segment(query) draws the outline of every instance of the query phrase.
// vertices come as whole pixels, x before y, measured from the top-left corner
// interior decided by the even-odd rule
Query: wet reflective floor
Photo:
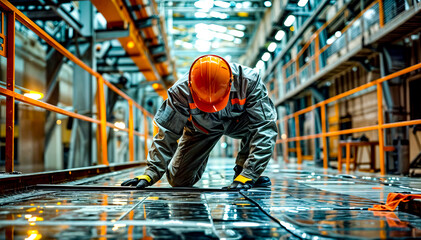
[[[0,198],[0,239],[157,239],[396,239],[421,238],[421,218],[407,213],[399,212],[374,212],[366,210],[376,204],[384,202],[389,192],[402,192],[421,193],[421,178],[387,177],[380,178],[374,174],[363,173],[352,175],[339,175],[336,170],[325,171],[311,166],[299,166],[295,165],[281,166],[270,164],[264,174],[271,178],[273,185],[269,188],[252,189],[246,192],[212,192],[202,193],[126,191],[117,192],[37,190]],[[232,182],[234,159],[212,159],[202,179],[196,186],[204,188],[227,186]],[[137,168],[106,174],[70,183],[109,186],[115,186],[127,179],[143,173],[143,169]],[[169,187],[165,177],[155,187]]]

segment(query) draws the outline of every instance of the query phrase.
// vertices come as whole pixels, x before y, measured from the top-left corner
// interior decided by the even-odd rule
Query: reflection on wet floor
[[[297,170],[297,166],[278,166],[272,163],[264,173],[272,179],[273,186],[269,188],[253,189],[242,194],[234,192],[198,193],[123,191],[119,192],[81,191],[64,191],[38,190],[0,198],[0,239],[38,239],[45,238],[68,239],[198,239],[254,239],[258,238],[271,239],[321,239],[325,238],[358,239],[421,238],[421,217],[401,212],[371,212],[366,209],[380,202],[384,202],[389,192],[420,192],[421,179],[398,177],[386,177],[380,178],[374,174],[354,175],[339,175],[333,170],[326,171],[310,166],[303,167],[305,171]],[[198,187],[224,187],[232,182],[232,159],[212,159]],[[144,169],[129,169],[74,182],[71,184],[118,185],[124,180],[142,174]],[[164,177],[157,187],[170,187]],[[255,203],[260,204],[261,210]]]

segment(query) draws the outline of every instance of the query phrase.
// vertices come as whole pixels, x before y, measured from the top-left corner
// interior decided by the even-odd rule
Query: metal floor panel
[[[280,166],[272,163],[264,173],[272,179],[273,186],[269,189],[253,189],[246,192],[183,192],[141,191],[126,189],[122,191],[103,191],[99,188],[91,191],[40,189],[16,195],[0,197],[0,239],[38,239],[45,238],[70,239],[257,239],[404,239],[421,237],[421,218],[404,212],[371,212],[366,209],[384,201],[389,192],[420,192],[421,179],[414,178],[386,177],[380,178],[374,174],[346,175],[337,175],[336,170],[324,170],[310,166],[301,166],[304,170],[297,170],[301,167],[296,165]],[[234,159],[211,159],[202,180],[195,186],[202,188],[219,188],[231,184]],[[101,175],[69,183],[73,185],[118,186],[126,179],[142,174],[144,169],[136,168]],[[153,187],[166,188],[170,187],[165,178]]]

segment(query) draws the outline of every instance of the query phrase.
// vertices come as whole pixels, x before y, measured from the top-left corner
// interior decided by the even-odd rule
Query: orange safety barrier
[[[6,96],[6,148],[5,152],[6,160],[6,172],[14,172],[14,121],[15,111],[14,106],[16,100],[38,107],[61,114],[81,120],[90,122],[98,125],[98,148],[99,156],[98,163],[108,165],[107,150],[107,140],[106,127],[117,129],[127,132],[129,136],[129,162],[134,161],[134,135],[144,137],[145,141],[145,159],[148,151],[148,116],[151,120],[154,116],[147,111],[131,98],[108,81],[65,48],[9,2],[6,0],[0,0],[0,7],[2,18],[4,14],[7,19],[7,34],[2,30],[0,37],[4,38],[3,47],[6,51],[0,53],[3,56],[7,58],[6,88],[0,87],[0,94]],[[26,97],[14,91],[15,85],[15,20],[17,20],[36,34],[48,44],[97,79],[97,107],[98,115],[96,119],[63,109],[53,105]],[[127,101],[129,105],[129,111],[128,128],[120,128],[106,121],[106,111],[104,89],[104,85],[108,87]],[[144,120],[144,134],[134,130],[133,115],[133,106],[142,112]]]
[[[313,139],[322,138],[323,148],[323,167],[328,169],[327,142],[327,137],[377,130],[379,139],[379,148],[380,170],[381,174],[385,175],[385,159],[384,152],[386,151],[384,141],[384,129],[390,128],[407,126],[421,124],[421,119],[417,120],[405,121],[385,124],[383,118],[382,91],[382,87],[381,83],[419,69],[421,69],[421,62],[412,66],[378,79],[345,92],[293,113],[286,116],[281,120],[277,121],[277,126],[283,120],[285,130],[280,139],[276,140],[276,144],[283,144],[284,148],[284,160],[288,163],[288,142],[296,142],[297,162],[302,163],[302,157],[300,141]],[[326,106],[331,103],[373,86],[377,86],[377,106],[378,124],[376,125],[329,132],[326,128]],[[299,85],[300,72],[299,59],[315,40],[315,53],[306,64],[303,65],[302,69],[309,65],[313,60],[315,61],[316,73],[320,71],[319,62],[319,56],[333,44],[328,44],[319,50],[319,36],[322,31],[343,12],[344,8],[336,14],[338,15],[328,21],[311,36],[309,40],[298,53],[296,57],[291,60],[283,66],[284,79],[286,84],[295,78],[296,84]],[[306,113],[317,109],[320,108],[321,113],[322,133],[304,136],[300,136],[299,125],[299,116]],[[381,28],[384,26],[384,17],[383,0],[376,0],[359,13],[341,32],[342,34],[346,32],[351,25],[357,20],[362,17],[365,12],[378,4],[379,10],[379,24]],[[294,118],[296,137],[288,137],[288,120]],[[296,72],[286,77],[287,72],[292,69]],[[338,170],[341,171],[341,166],[338,166]]]

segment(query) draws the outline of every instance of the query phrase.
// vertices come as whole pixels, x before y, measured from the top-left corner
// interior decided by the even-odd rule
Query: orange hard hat
[[[191,66],[189,74],[189,87],[192,94],[193,100],[198,109],[205,112],[211,113],[219,111],[225,108],[228,102],[231,87],[232,77],[231,69],[227,61],[221,57],[214,55],[205,55],[196,59]]]

